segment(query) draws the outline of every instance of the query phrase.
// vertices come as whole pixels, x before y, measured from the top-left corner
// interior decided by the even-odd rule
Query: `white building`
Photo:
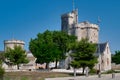
[[[97,69],[106,70],[110,70],[111,68],[111,54],[108,42],[106,43],[99,43],[99,25],[91,23],[87,21],[86,21],[79,23],[78,20],[78,10],[73,10],[72,12],[63,14],[61,17],[61,27],[62,31],[64,31],[68,33],[70,35],[75,35],[77,38],[79,42],[82,38],[87,38],[89,42],[98,44],[98,51],[95,53],[98,57],[98,64],[96,64],[95,68]],[[65,61],[66,62],[59,62],[61,63],[60,66],[62,68],[68,68],[68,64],[70,63],[70,57],[67,57]]]
[[[99,70],[99,69],[103,71],[110,70],[111,68],[111,53],[109,45],[109,43],[107,42],[103,43],[101,43],[97,44],[99,48],[97,48],[96,55],[97,57],[98,55],[98,64],[95,65],[95,68]]]

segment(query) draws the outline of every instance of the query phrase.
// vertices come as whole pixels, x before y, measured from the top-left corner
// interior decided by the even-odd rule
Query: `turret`
[[[75,32],[74,30],[75,26],[78,22],[78,10],[75,10],[69,13],[63,14],[61,17],[61,30],[66,32],[71,35],[72,34],[76,33]]]

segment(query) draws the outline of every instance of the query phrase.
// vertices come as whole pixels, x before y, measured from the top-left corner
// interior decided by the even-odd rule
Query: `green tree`
[[[87,39],[83,39],[79,42],[77,42],[72,45],[72,49],[71,47],[73,54],[72,52],[71,56],[73,59],[73,60],[70,65],[75,68],[83,68],[83,74],[85,69],[87,67],[89,67],[91,70],[94,66],[96,62],[97,64],[97,59],[94,55],[94,54],[96,50],[96,45],[92,43],[89,43]]]
[[[57,67],[57,63],[58,61],[66,58],[66,51],[67,53],[70,49],[69,48],[70,44],[75,42],[76,38],[76,37],[72,35],[68,35],[67,33],[60,31],[54,31],[53,34],[53,41],[56,46],[56,47],[58,51],[56,51],[56,57],[55,55],[56,65],[56,69]]]
[[[112,57],[112,62],[118,64],[120,64],[120,51],[118,50],[119,51],[115,51],[115,53]]]
[[[37,34],[37,38],[33,39],[30,40],[29,47],[30,50],[34,56],[35,57],[37,58],[36,63],[40,63],[41,64],[46,63],[46,68],[50,68],[48,67],[49,63],[54,61],[54,53],[53,55],[54,51],[54,47],[53,40],[52,35],[53,37],[52,33],[53,32],[51,32],[47,30],[48,31],[46,31],[43,33],[39,33]]]
[[[2,53],[0,53],[0,80],[3,80],[3,76],[5,72],[4,68],[2,66],[3,62],[5,58],[4,59],[4,54]]]
[[[4,52],[1,52],[0,55],[0,59],[3,63],[5,59]]]
[[[49,30],[45,31],[44,33],[38,33],[37,38],[33,39],[30,40],[29,47],[30,50],[34,56],[35,57],[37,58],[36,63],[40,63],[41,64],[46,63],[46,68],[48,68],[48,64],[51,62],[56,61],[56,65],[55,68],[57,68],[57,62],[62,59],[65,59],[66,55],[64,54],[67,52],[68,48],[68,43],[72,42],[74,40],[73,37],[74,36],[71,36],[64,32],[58,31],[47,31]]]
[[[6,57],[7,61],[10,61],[8,62],[14,64],[12,65],[17,65],[18,70],[19,68],[19,64],[28,63],[29,62],[26,56],[27,56],[25,50],[23,50],[21,46],[19,46],[15,45],[13,49],[9,47],[7,47],[7,50],[5,52],[5,59]]]

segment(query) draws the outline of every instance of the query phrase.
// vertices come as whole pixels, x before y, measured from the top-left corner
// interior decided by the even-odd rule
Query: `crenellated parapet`
[[[15,45],[20,46],[24,49],[25,42],[21,40],[16,40],[12,39],[14,40],[4,40],[4,51],[6,51],[6,48],[9,47],[13,49]]]

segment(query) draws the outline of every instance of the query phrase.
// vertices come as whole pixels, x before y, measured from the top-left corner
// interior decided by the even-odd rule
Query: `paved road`
[[[105,75],[102,74],[100,79],[98,76],[98,75],[91,76],[85,77],[87,76],[81,76],[73,78],[75,77],[69,77],[55,78],[47,78],[44,80],[120,80],[120,73],[118,74],[117,72],[115,75],[115,78],[112,78],[112,74],[103,74]]]

